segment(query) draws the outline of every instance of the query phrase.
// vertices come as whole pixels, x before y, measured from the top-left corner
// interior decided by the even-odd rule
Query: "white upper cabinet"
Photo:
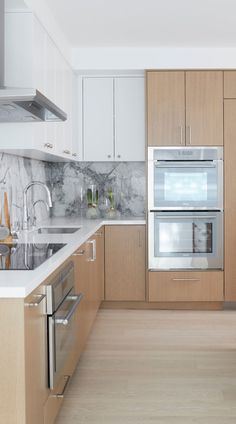
[[[84,78],[83,83],[83,139],[84,161],[105,161],[113,159],[114,151],[113,142],[114,144],[114,134],[113,117],[114,113],[113,94],[113,78]]]
[[[115,150],[114,155],[116,160],[127,161],[145,161],[145,96],[144,77],[123,78],[115,78]]]
[[[82,133],[83,161],[145,161],[145,88],[144,77],[83,77],[82,82]],[[79,96],[81,89],[79,86]]]
[[[75,104],[74,99],[77,95],[75,74],[49,35],[33,13],[27,12],[6,12],[6,70],[5,85],[11,87],[36,88],[63,110],[67,113],[68,119],[64,122],[14,123],[0,125],[0,151],[46,160],[78,160],[78,150],[76,144],[77,131],[74,131],[75,124],[72,119],[76,117],[74,110]]]

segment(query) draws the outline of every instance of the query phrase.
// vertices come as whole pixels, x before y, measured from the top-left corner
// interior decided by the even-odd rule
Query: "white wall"
[[[231,69],[236,68],[236,48],[79,48],[72,49],[71,61],[72,67],[77,70],[84,70],[93,69],[97,70],[112,69],[120,70],[125,69],[136,69],[134,70],[148,69]]]

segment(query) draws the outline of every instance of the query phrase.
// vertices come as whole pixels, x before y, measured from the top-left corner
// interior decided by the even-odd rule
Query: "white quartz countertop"
[[[24,298],[27,296],[36,288],[78,248],[103,225],[145,225],[145,219],[133,217],[116,220],[105,220],[99,219],[95,220],[91,220],[80,218],[53,218],[40,224],[39,227],[47,226],[62,227],[81,227],[79,230],[71,234],[40,234],[36,231],[22,232],[19,237],[18,243],[65,243],[66,245],[34,270],[0,270],[0,298]]]

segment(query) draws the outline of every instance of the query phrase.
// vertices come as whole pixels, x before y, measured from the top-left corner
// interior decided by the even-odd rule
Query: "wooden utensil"
[[[8,201],[8,197],[7,192],[4,192],[4,210],[5,224],[9,229],[10,231],[10,217]]]

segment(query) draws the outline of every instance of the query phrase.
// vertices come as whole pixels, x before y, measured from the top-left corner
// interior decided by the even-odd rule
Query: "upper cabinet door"
[[[185,72],[171,71],[155,72],[151,71],[147,73],[147,103],[148,107],[147,114],[148,136],[148,145],[152,146],[161,145],[185,145]]]
[[[145,161],[145,83],[143,77],[121,77],[115,79],[115,160],[120,161]]]
[[[223,145],[223,72],[219,71],[190,71],[186,73],[186,145]]]
[[[114,133],[113,116],[114,112],[113,99],[113,78],[105,77],[103,78],[100,77],[96,78],[84,78],[83,83],[83,135],[84,157],[84,161],[108,161],[113,158],[114,150]]]

